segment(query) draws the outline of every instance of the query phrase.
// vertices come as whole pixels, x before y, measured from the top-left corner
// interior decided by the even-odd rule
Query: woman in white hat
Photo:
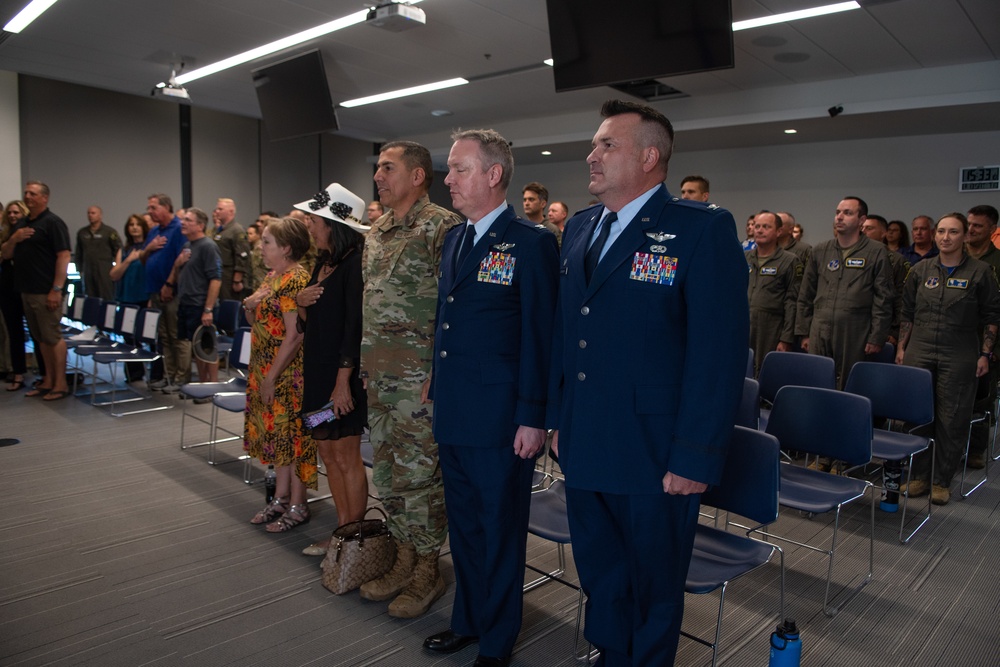
[[[330,418],[312,427],[312,435],[325,466],[340,525],[362,519],[367,506],[368,488],[367,477],[360,451],[361,436],[367,423],[367,395],[360,377],[360,350],[362,334],[362,296],[363,292],[361,256],[364,240],[362,233],[371,228],[362,224],[366,202],[335,182],[311,200],[295,205],[310,215],[307,226],[319,252],[309,285],[297,295],[299,322],[304,334],[304,365],[305,373],[304,412],[309,413],[327,407]],[[330,543],[328,539],[303,549],[305,555],[324,555]]]

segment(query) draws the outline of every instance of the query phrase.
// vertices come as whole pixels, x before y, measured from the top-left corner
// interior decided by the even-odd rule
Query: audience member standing
[[[237,300],[250,293],[246,288],[245,282],[248,278],[251,270],[250,244],[246,233],[240,224],[235,221],[236,209],[234,201],[228,198],[220,198],[213,212],[214,228],[214,241],[218,248],[222,261],[222,285],[220,293],[220,299]]]
[[[434,436],[438,442],[445,489],[451,550],[456,577],[456,594],[449,628],[426,639],[424,648],[449,654],[479,640],[479,657],[474,664],[481,667],[507,665],[521,626],[527,527],[534,460],[546,441],[545,427],[552,326],[555,311],[558,274],[558,247],[551,233],[517,217],[505,199],[515,166],[508,142],[493,130],[471,130],[454,133],[445,182],[451,193],[453,206],[469,220],[448,233],[443,247],[431,395],[435,403]]]
[[[121,304],[127,304],[145,307],[149,301],[145,283],[145,269],[141,259],[142,250],[149,232],[149,225],[145,218],[137,214],[131,214],[127,220],[124,229],[124,247],[117,252],[114,265],[109,274],[115,285],[115,299]],[[130,362],[125,364],[126,379],[130,382],[142,379],[145,371],[142,363]],[[131,345],[134,341],[131,334],[125,334],[125,341]]]
[[[778,212],[779,217],[781,218],[782,224],[778,231],[778,245],[787,251],[796,255],[805,267],[807,263],[812,250],[812,246],[804,241],[796,238],[792,236],[791,231],[796,224],[794,216],[790,213],[786,212]]]
[[[548,201],[548,191],[542,183],[532,182],[524,186],[522,193],[522,202],[525,219],[537,225],[542,225],[556,236],[557,242],[561,242],[561,230],[553,223],[546,219],[545,212]]]
[[[361,597],[373,600],[392,600],[387,611],[392,616],[406,618],[422,615],[447,588],[438,568],[439,553],[448,531],[437,445],[432,434],[433,407],[427,402],[434,334],[435,310],[441,249],[447,229],[461,222],[458,216],[430,202],[427,194],[433,178],[433,164],[428,149],[413,142],[391,142],[383,146],[374,178],[382,204],[389,209],[367,234],[363,257],[364,286],[364,335],[362,343],[363,370],[367,373],[370,437],[375,450],[372,477],[389,515],[389,527],[397,546],[397,559],[389,573],[360,587]]]
[[[754,229],[755,249],[744,252],[749,268],[748,296],[750,317],[750,346],[754,352],[754,374],[756,378],[766,353],[772,351],[792,351],[796,345],[794,326],[798,293],[803,271],[802,264],[795,255],[777,246],[778,230],[781,225],[781,219],[777,214],[767,211],[763,211],[755,216]]]
[[[11,373],[6,391],[17,391],[24,387],[27,368],[25,348],[24,321],[24,307],[14,270],[13,258],[5,258],[0,261],[0,309],[7,332],[7,338],[11,368]],[[7,241],[20,220],[29,214],[24,202],[18,200],[9,202],[0,221],[0,246]]]
[[[83,280],[84,294],[106,300],[114,300],[114,288],[110,273],[117,254],[122,246],[122,240],[116,231],[103,224],[102,209],[97,206],[90,206],[87,211],[89,225],[79,230],[76,239],[75,262]]]
[[[70,241],[68,229],[64,222],[48,208],[50,190],[48,186],[38,181],[30,181],[25,185],[24,200],[30,215],[20,220],[0,251],[4,259],[13,259],[15,276],[31,334],[40,350],[45,362],[45,374],[41,383],[27,393],[28,397],[43,396],[43,400],[52,401],[68,396],[66,373],[66,344],[59,327],[70,258]]]
[[[548,220],[560,230],[560,235],[564,230],[565,223],[568,218],[568,208],[565,202],[556,201],[550,203],[548,209]]]
[[[998,210],[989,204],[972,207],[967,213],[968,229],[966,240],[966,250],[969,256],[989,264],[1000,283],[1000,251],[992,242],[992,236],[996,232],[998,220]],[[996,423],[998,417],[993,413],[997,395],[997,383],[1000,378],[1000,365],[995,355],[990,356],[989,373],[979,378],[973,412],[991,412],[991,422]],[[971,427],[971,439],[969,449],[968,466],[972,469],[983,469],[986,464],[987,448],[989,440],[990,422],[978,422]]]
[[[913,244],[899,251],[911,266],[926,258],[938,256],[938,249],[934,243],[934,235],[932,231],[933,221],[929,216],[921,215],[914,218],[911,225]]]
[[[153,194],[148,198],[147,214],[153,224],[140,257],[145,267],[146,289],[149,296],[149,306],[161,310],[158,329],[159,341],[162,352],[162,360],[153,363],[151,370],[150,388],[176,392],[178,388],[177,382],[183,369],[179,368],[176,351],[177,315],[176,284],[168,281],[172,268],[186,241],[182,232],[180,219],[174,215],[171,198],[164,194]]]
[[[873,242],[859,230],[867,214],[867,204],[858,197],[850,196],[840,201],[836,209],[834,226],[837,238],[815,245],[806,264],[797,304],[796,334],[803,337],[800,344],[804,351],[833,358],[836,367],[837,387],[841,389],[854,363],[864,360],[866,355],[878,353],[887,340],[891,325],[894,296],[888,252],[882,244]]]
[[[298,319],[303,332],[304,412],[317,411],[330,403],[335,418],[312,428],[311,434],[326,468],[328,485],[336,507],[339,526],[362,519],[366,511],[368,496],[368,480],[361,454],[361,438],[368,419],[367,395],[360,374],[363,287],[361,257],[364,241],[362,233],[371,229],[362,223],[364,201],[336,182],[310,200],[296,205],[309,214],[308,230],[320,253],[309,285],[296,296]],[[303,549],[305,555],[325,555],[330,542],[329,538]]]
[[[247,318],[252,327],[251,346],[244,431],[244,450],[263,464],[274,464],[277,474],[275,498],[251,519],[252,524],[266,524],[267,532],[286,532],[310,520],[305,490],[318,488],[318,476],[315,443],[303,430],[300,417],[303,395],[303,377],[302,334],[298,331],[296,296],[308,283],[309,275],[298,262],[310,246],[308,231],[301,221],[287,217],[271,221],[262,236],[262,254],[271,271],[261,286],[243,301]]]
[[[893,314],[888,341],[895,345],[898,340],[903,287],[910,268],[909,264],[900,253],[888,252],[892,282],[896,296],[893,301]],[[868,238],[876,242],[884,244],[888,226],[886,219],[879,215],[869,214],[862,224],[861,230]]]
[[[908,229],[903,221],[897,220],[887,222],[887,230],[884,242],[887,248],[892,252],[901,253],[901,251],[910,245]]]
[[[934,377],[934,439],[931,453],[920,455],[914,462],[911,480],[906,489],[910,497],[925,495],[930,487],[932,503],[942,505],[950,501],[950,485],[966,446],[978,379],[987,375],[1000,321],[1000,292],[992,267],[965,255],[963,242],[968,228],[966,217],[956,212],[942,217],[937,223],[935,237],[940,252],[936,258],[915,264],[906,281],[899,346],[895,363],[929,369]],[[933,456],[933,478],[931,478],[931,456]]]
[[[385,210],[381,202],[374,200],[367,205],[366,213],[368,222],[369,225],[373,225],[377,219],[385,213]]]
[[[205,235],[208,219],[207,214],[199,208],[189,207],[183,214],[181,224],[183,233],[188,242],[176,260],[167,282],[178,284],[177,294],[178,306],[177,359],[179,370],[178,384],[190,383],[192,351],[192,339],[199,326],[214,326],[214,310],[219,297],[222,280],[222,260],[216,243]],[[196,363],[200,382],[214,382],[218,380],[218,359],[214,363],[197,358]]]
[[[691,175],[685,177],[682,181],[680,187],[680,198],[682,199],[695,201],[708,202],[710,197],[710,186],[709,182],[705,177],[698,175]]]
[[[569,221],[562,255],[552,382],[558,388],[550,410],[560,434],[555,442],[566,479],[566,497],[575,561],[583,589],[588,596],[586,636],[602,653],[598,665],[673,665],[683,615],[684,591],[702,491],[720,479],[742,390],[748,337],[747,270],[730,213],[716,206],[672,198],[663,185],[673,141],[672,126],[662,114],[644,105],[614,100],[605,103],[589,159],[590,191],[604,204],[581,211]],[[711,404],[714,416],[706,420],[704,407]]]

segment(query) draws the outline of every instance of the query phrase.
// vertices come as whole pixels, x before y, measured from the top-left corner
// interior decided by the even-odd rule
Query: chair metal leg
[[[966,498],[979,488],[988,480],[990,456],[989,453],[985,458],[985,465],[982,478],[966,491],[966,480],[968,469],[968,462],[971,444],[971,425],[985,421],[989,423],[991,412],[987,411],[980,416],[976,416],[970,421],[970,425],[963,463],[961,480],[959,492],[962,499]]]
[[[829,553],[830,558],[826,588],[826,593],[824,598],[823,609],[825,615],[831,618],[837,615],[849,601],[855,597],[873,579],[874,565],[874,532],[875,508],[874,487],[869,484],[868,490],[871,494],[870,540],[869,559],[869,570],[860,583],[852,589],[846,597],[836,607],[830,606],[829,590],[831,585],[834,562],[834,555],[839,525],[840,514],[842,506],[838,506],[836,513],[833,539]],[[844,592],[850,586],[850,582],[843,588]]]
[[[902,514],[900,524],[899,540],[901,544],[905,544],[930,520],[932,512],[931,493],[927,494],[927,511],[917,526],[904,538],[904,534],[906,527],[906,517],[908,506],[909,490],[900,494],[902,497]],[[912,479],[912,475],[914,454],[910,454],[906,468],[906,484],[908,490],[909,484]],[[932,455],[931,462],[931,478],[933,480],[934,464]],[[932,451],[933,441],[931,440],[931,444],[926,451]]]

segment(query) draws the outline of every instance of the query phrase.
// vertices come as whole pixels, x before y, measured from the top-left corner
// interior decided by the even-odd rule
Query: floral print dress
[[[317,489],[316,444],[303,430],[300,417],[303,395],[303,356],[301,346],[276,383],[273,405],[264,405],[261,394],[261,387],[286,333],[283,314],[296,311],[295,295],[309,283],[310,276],[301,266],[295,265],[283,274],[269,273],[264,280],[270,287],[270,295],[259,303],[255,312],[252,329],[247,398],[244,431],[244,449],[251,456],[260,460],[262,464],[279,466],[294,465],[296,474],[308,488]]]

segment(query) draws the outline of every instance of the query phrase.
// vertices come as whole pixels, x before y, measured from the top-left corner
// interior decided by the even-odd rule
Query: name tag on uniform
[[[777,275],[778,271],[777,272],[777,267],[762,267],[759,272],[760,275]]]
[[[847,258],[845,264],[846,268],[863,268],[865,265],[865,258]]]
[[[516,261],[516,257],[508,253],[498,252],[491,251],[481,262],[478,274],[477,279],[480,282],[509,286],[512,281]]]
[[[949,278],[946,283],[946,288],[967,289],[968,287],[969,281],[966,279]]]
[[[663,285],[672,285],[676,275],[678,259],[658,254],[636,252],[634,257],[629,279]]]

